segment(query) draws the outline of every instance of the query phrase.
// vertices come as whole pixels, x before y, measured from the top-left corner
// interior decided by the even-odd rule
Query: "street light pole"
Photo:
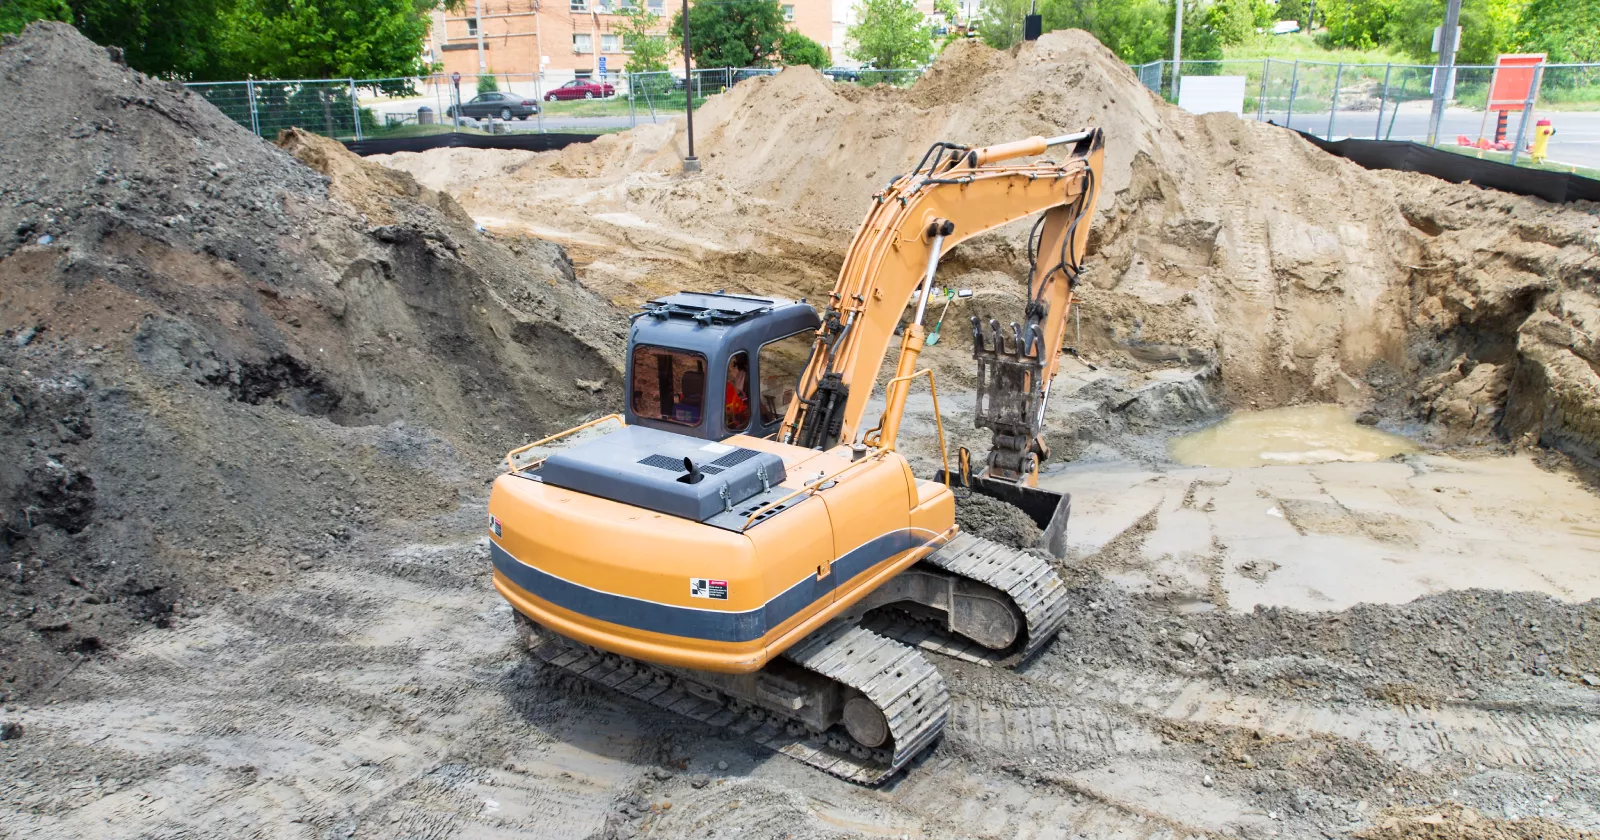
[[[1444,24],[1439,33],[1440,65],[1434,70],[1433,87],[1433,98],[1427,134],[1427,142],[1430,147],[1436,145],[1446,101],[1446,94],[1454,73],[1455,54],[1457,49],[1456,36],[1459,19],[1461,0],[1448,0]]]
[[[683,50],[685,58],[685,83],[686,107],[687,155],[683,162],[684,173],[700,172],[700,164],[694,152],[693,107],[693,78],[690,63],[690,21],[688,0],[683,0],[682,14],[683,26]]]

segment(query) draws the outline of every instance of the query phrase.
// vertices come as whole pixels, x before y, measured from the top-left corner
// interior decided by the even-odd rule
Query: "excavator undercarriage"
[[[949,698],[942,678],[921,651],[927,650],[981,664],[1013,665],[1028,659],[1053,637],[1067,617],[1065,591],[1049,564],[1036,554],[962,534],[856,604],[856,611],[827,625],[755,673],[727,674],[662,665],[609,653],[550,632],[519,613],[516,617],[518,633],[532,654],[552,667],[619,693],[750,738],[758,744],[853,782],[876,785],[895,773],[938,736],[949,713]],[[875,620],[857,623],[870,612]]]

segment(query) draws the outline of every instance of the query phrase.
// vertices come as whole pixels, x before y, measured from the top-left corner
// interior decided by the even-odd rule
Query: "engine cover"
[[[629,426],[599,438],[552,454],[536,469],[524,473],[548,484],[682,518],[703,522],[777,485],[787,478],[782,460],[778,455],[639,426]],[[685,464],[686,458],[693,466],[693,473]]]

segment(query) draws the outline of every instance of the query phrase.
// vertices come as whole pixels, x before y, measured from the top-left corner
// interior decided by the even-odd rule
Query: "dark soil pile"
[[[0,699],[36,692],[141,623],[163,624],[222,594],[324,562],[358,531],[387,519],[453,508],[462,492],[479,493],[500,451],[616,402],[623,317],[577,284],[561,249],[535,240],[497,240],[481,233],[451,198],[419,188],[409,177],[363,164],[336,144],[300,136],[284,138],[294,154],[261,141],[181,86],[143,77],[63,24],[38,24],[0,44],[0,113],[26,116],[0,125],[0,482],[0,588]]]

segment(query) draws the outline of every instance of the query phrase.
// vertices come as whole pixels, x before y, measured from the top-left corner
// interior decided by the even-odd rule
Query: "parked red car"
[[[559,100],[604,98],[612,96],[616,93],[614,86],[608,83],[601,83],[586,79],[574,79],[546,93],[544,97],[545,101]]]

